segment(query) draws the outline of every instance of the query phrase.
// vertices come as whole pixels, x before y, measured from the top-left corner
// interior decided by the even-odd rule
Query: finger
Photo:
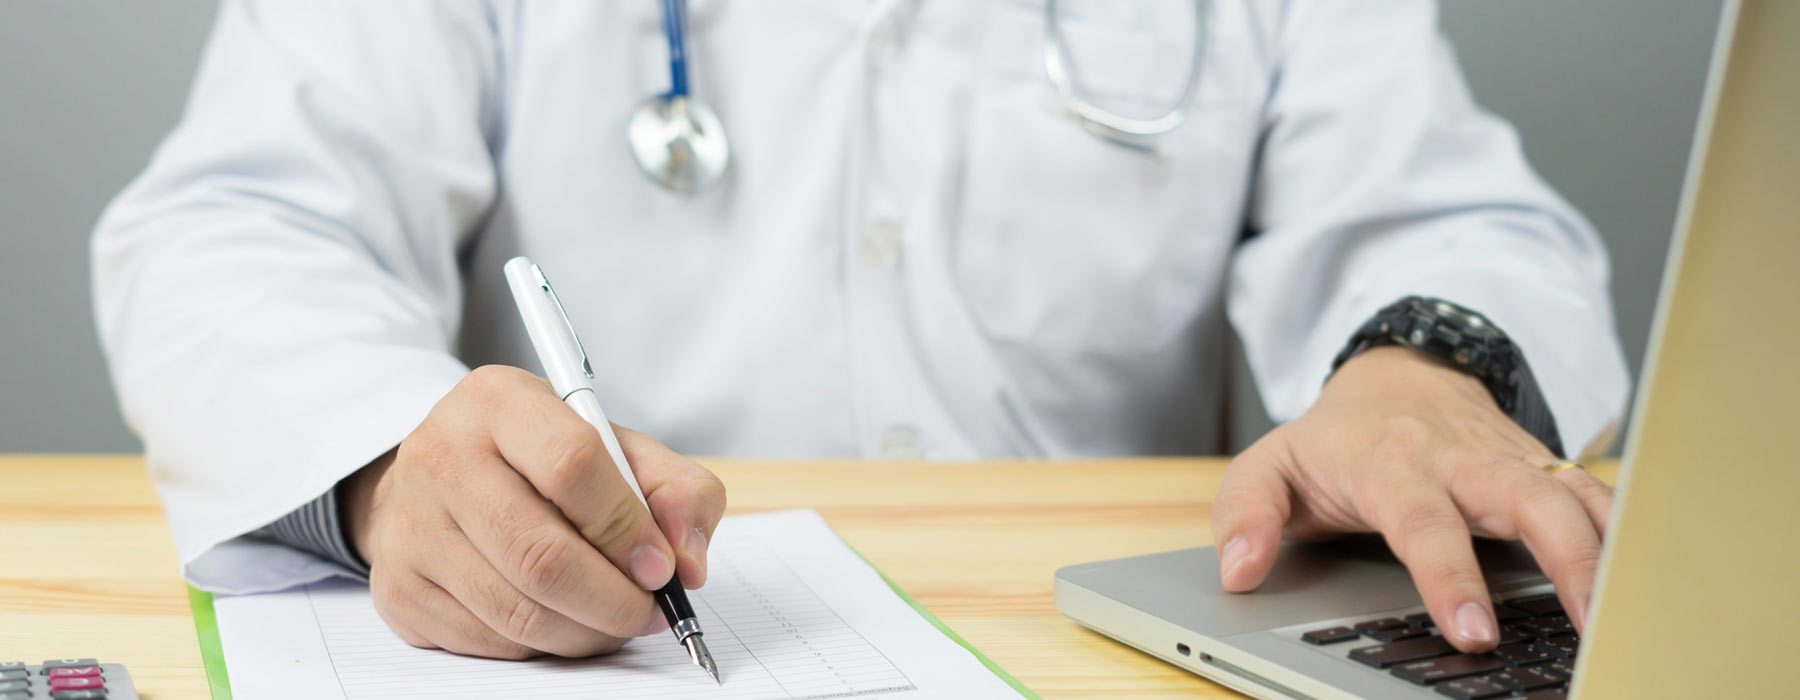
[[[520,645],[559,656],[577,658],[612,652],[619,648],[625,640],[578,624],[566,616],[526,596],[494,569],[467,540],[453,538],[435,547],[432,555],[419,562],[420,574],[447,592],[491,630]]]
[[[1229,592],[1248,592],[1262,583],[1275,563],[1284,526],[1292,511],[1292,494],[1280,469],[1273,444],[1259,441],[1232,461],[1225,471],[1211,510],[1211,526],[1215,541],[1224,543],[1218,548],[1221,585]]]
[[[1392,550],[1406,566],[1431,615],[1450,642],[1463,652],[1476,653],[1493,648],[1499,636],[1490,597],[1473,550],[1472,540],[1465,518],[1442,487],[1423,480],[1399,482],[1384,489],[1376,524]]]
[[[694,589],[703,585],[706,577],[706,555],[708,544],[725,510],[726,498],[724,485],[715,475],[697,463],[673,451],[647,435],[621,428],[617,432],[623,451],[631,464],[645,493],[655,520],[667,541],[673,544],[677,560],[677,571],[685,588]]]
[[[1593,475],[1583,469],[1564,469],[1552,475],[1573,492],[1586,511],[1598,537],[1604,542],[1607,527],[1616,494],[1615,490]]]
[[[489,434],[498,453],[541,494],[555,504],[586,540],[601,551],[614,565],[647,590],[658,589],[669,581],[676,569],[672,548],[610,457],[598,430],[557,397],[541,379],[515,368],[482,368],[483,381],[496,385],[482,395]]]
[[[493,631],[443,589],[413,571],[398,575],[384,575],[378,571],[371,579],[371,589],[378,614],[409,644],[422,648],[438,648],[464,655],[516,660],[536,656],[539,652],[512,641]]]
[[[646,629],[657,612],[649,593],[619,570],[575,530],[554,505],[544,500],[520,475],[500,463],[476,470],[464,495],[450,502],[451,517],[483,558],[520,592],[582,625],[616,637],[633,637]]]
[[[1588,511],[1562,481],[1535,469],[1506,470],[1511,486],[1514,522],[1522,539],[1542,569],[1554,584],[1560,600],[1577,630],[1584,629],[1588,602],[1592,591],[1601,552],[1601,544]]]

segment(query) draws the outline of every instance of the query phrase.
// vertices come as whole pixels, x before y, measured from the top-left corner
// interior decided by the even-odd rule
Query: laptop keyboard
[[[1522,697],[1537,700],[1566,699],[1580,640],[1554,593],[1502,600],[1494,605],[1500,633],[1498,649],[1484,654],[1462,654],[1455,649],[1438,633],[1427,613],[1382,618],[1303,632],[1300,640],[1318,646],[1348,645],[1371,640],[1379,643],[1352,647],[1347,658],[1406,682],[1432,688],[1439,694],[1461,700]]]

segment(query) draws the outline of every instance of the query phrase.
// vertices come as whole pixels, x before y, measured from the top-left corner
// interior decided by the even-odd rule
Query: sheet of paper
[[[709,583],[690,595],[724,681],[720,687],[693,665],[669,633],[636,639],[614,654],[582,660],[545,659],[516,662],[469,658],[409,646],[392,633],[375,612],[366,586],[341,582],[317,584],[282,593],[216,598],[215,608],[228,677],[235,697],[370,700],[530,698],[546,700],[612,698],[745,700],[895,696],[903,698],[1018,698],[1019,694],[910,607],[812,511],[798,510],[725,518],[709,547]]]

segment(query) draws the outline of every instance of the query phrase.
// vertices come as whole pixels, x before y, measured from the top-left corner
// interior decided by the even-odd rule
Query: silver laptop
[[[1378,538],[1285,546],[1273,573],[1254,594],[1229,594],[1220,589],[1216,553],[1209,547],[1064,567],[1055,574],[1055,606],[1075,621],[1137,649],[1250,695],[1262,698],[1628,698],[1800,698],[1800,681],[1790,671],[1800,659],[1800,464],[1792,438],[1800,421],[1800,206],[1800,43],[1800,1],[1746,0],[1726,5],[1646,364],[1586,638],[1576,637],[1547,583],[1519,544],[1479,541],[1477,547],[1502,625],[1502,645],[1490,655],[1456,654],[1433,629],[1410,578]]]

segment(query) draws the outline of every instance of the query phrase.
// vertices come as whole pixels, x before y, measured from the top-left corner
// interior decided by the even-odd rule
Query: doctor
[[[409,643],[492,657],[602,653],[657,624],[646,592],[675,572],[691,587],[705,580],[707,540],[726,502],[721,483],[682,453],[792,457],[945,458],[1201,453],[1218,449],[1226,323],[1237,331],[1277,428],[1232,462],[1211,513],[1227,589],[1254,590],[1285,537],[1379,531],[1410,568],[1435,620],[1463,650],[1491,648],[1497,627],[1470,549],[1470,534],[1526,541],[1581,626],[1612,492],[1583,471],[1551,464],[1605,442],[1627,388],[1607,292],[1606,254],[1589,226],[1527,167],[1513,131],[1472,102],[1427,1],[1081,3],[1001,2],[692,2],[686,22],[685,106],[673,109],[666,25],[656,2],[540,3],[527,0],[275,2],[225,1],[181,123],[99,222],[93,248],[98,323],[127,420],[141,436],[189,580],[212,591],[262,591],[338,575],[369,575],[380,612]],[[619,423],[662,530],[643,517],[587,426],[521,367],[536,367],[500,275],[503,260],[522,253],[551,270],[595,365],[597,390]],[[649,97],[665,138],[686,123],[694,138],[673,167],[625,136]]]

